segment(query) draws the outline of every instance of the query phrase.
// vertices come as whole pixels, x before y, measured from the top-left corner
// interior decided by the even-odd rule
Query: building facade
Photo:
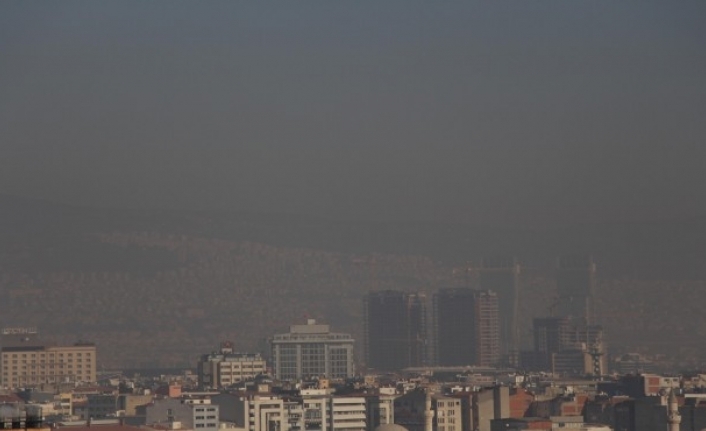
[[[219,427],[219,405],[211,403],[211,399],[204,397],[193,398],[187,397],[180,398],[170,398],[158,399],[146,407],[146,425],[162,425],[174,430],[177,425],[182,428],[203,431],[218,431]]]
[[[242,381],[252,380],[257,376],[261,374],[265,374],[267,370],[266,362],[260,354],[244,353],[234,353],[232,343],[228,342],[223,342],[221,346],[220,352],[202,355],[198,363],[198,377],[200,387],[206,389],[217,389],[227,387]]]
[[[461,399],[439,395],[431,396],[431,407],[433,415],[433,431],[463,431]]]
[[[315,320],[309,319],[306,325],[291,325],[289,333],[275,335],[271,340],[272,354],[275,371],[275,377],[282,380],[300,380],[305,378],[320,377],[339,379],[353,377],[355,373],[353,351],[354,340],[350,334],[331,332],[329,325],[317,324]]]
[[[601,326],[593,325],[576,324],[570,317],[550,317],[546,318],[534,318],[534,325],[535,361],[531,364],[523,364],[525,368],[540,371],[550,371],[562,375],[590,375],[599,376],[605,374],[607,365],[606,348],[603,339],[603,330]]]
[[[30,345],[8,346],[0,348],[0,386],[13,388],[32,386],[50,383],[96,382],[96,346],[91,343],[77,343],[71,346],[56,346]]]
[[[500,334],[498,308],[498,295],[491,291],[484,291],[465,288],[449,288],[438,290],[433,298],[433,342],[436,364],[442,366],[462,366],[466,365],[489,366],[497,365],[500,360]]]
[[[223,421],[231,423],[237,428],[254,431],[366,431],[366,399],[362,397],[334,396],[329,390],[321,389],[302,390],[298,395],[286,396],[258,393],[221,394],[213,397],[214,402],[220,404]]]
[[[384,371],[395,371],[410,367],[417,367],[427,365],[427,305],[426,296],[421,293],[410,293],[399,291],[386,290],[382,291],[369,292],[364,299],[364,331],[365,361],[366,367]]]
[[[500,349],[507,365],[516,365],[518,352],[518,343],[519,335],[517,321],[519,290],[519,279],[521,267],[515,258],[502,256],[496,257],[487,257],[482,260],[478,275],[481,289],[495,292],[498,297],[498,307],[500,338]]]

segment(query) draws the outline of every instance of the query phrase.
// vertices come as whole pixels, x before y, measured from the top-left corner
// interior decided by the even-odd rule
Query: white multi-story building
[[[192,398],[186,396],[178,399],[174,398],[168,398],[156,400],[146,408],[146,424],[151,425],[160,424],[168,426],[172,426],[178,423],[183,428],[192,429],[196,431],[218,431],[219,427],[219,405],[211,403],[210,399],[206,397],[200,397]]]
[[[91,343],[77,343],[71,346],[53,346],[49,347],[41,345],[6,346],[1,348],[0,357],[0,386],[14,388],[41,385],[39,384],[57,383],[96,382],[96,346]]]
[[[222,394],[213,397],[213,402],[220,406],[221,421],[230,423],[238,428],[252,431],[366,431],[366,401],[364,397],[342,397],[331,395],[329,390],[318,389],[314,390],[302,390],[300,396],[284,397],[272,394],[260,393]]]
[[[350,397],[343,396],[339,397],[331,397],[328,401],[330,416],[329,428],[321,431],[366,431],[366,401],[364,397]]]
[[[367,407],[365,397],[339,396],[332,395],[329,389],[309,389],[300,391],[304,420],[304,426],[307,431],[365,431],[367,422]]]
[[[221,421],[232,424],[237,428],[252,431],[288,431],[292,429],[304,429],[297,424],[293,427],[287,414],[291,411],[296,412],[296,408],[290,405],[280,396],[269,394],[239,393],[241,394],[223,394],[217,395],[212,398],[213,403],[219,404],[220,409]]]
[[[276,378],[283,380],[298,380],[315,377],[340,378],[354,377],[353,349],[354,341],[350,334],[330,332],[330,325],[316,324],[315,320],[309,319],[306,325],[291,325],[289,333],[275,335],[271,340],[272,352]]]
[[[234,353],[232,349],[232,344],[228,342],[222,344],[220,352],[203,355],[198,364],[198,371],[199,385],[205,389],[216,389],[230,386],[236,383],[253,379],[258,375],[266,373],[266,361],[262,358],[260,354],[244,353]]]

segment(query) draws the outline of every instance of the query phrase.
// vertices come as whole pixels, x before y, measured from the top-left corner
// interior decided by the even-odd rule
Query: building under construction
[[[519,290],[520,286],[519,279],[521,269],[520,265],[514,257],[505,256],[483,257],[478,273],[478,279],[481,289],[490,290],[496,293],[498,298],[498,307],[500,338],[500,351],[506,365],[516,365],[518,350],[518,338],[519,340],[517,321]]]
[[[365,363],[368,368],[384,371],[395,371],[410,367],[417,367],[427,365],[427,315],[426,296],[422,293],[410,293],[399,291],[386,290],[369,292],[364,299],[364,331]]]
[[[494,291],[480,290],[474,290],[467,288],[447,288],[438,290],[433,297],[433,347],[436,365],[445,366],[473,365],[480,366],[493,366],[498,365],[500,358],[500,333],[498,311],[498,296]]]

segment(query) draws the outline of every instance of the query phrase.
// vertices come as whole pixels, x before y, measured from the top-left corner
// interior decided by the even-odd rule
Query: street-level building
[[[219,427],[219,405],[211,403],[211,399],[204,397],[193,398],[187,397],[180,398],[167,398],[155,400],[153,404],[146,406],[146,424],[168,426],[170,430],[177,425],[182,428],[191,429],[195,431],[218,431]]]

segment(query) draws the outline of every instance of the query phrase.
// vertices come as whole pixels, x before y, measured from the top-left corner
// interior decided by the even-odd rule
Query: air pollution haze
[[[706,335],[706,319],[694,304],[706,302],[706,49],[706,2],[425,2],[395,0],[383,2],[7,2],[0,3],[0,294],[0,325],[36,325],[43,336],[64,342],[80,338],[97,341],[103,366],[195,366],[195,358],[228,338],[241,350],[265,351],[262,340],[310,315],[363,339],[363,296],[370,290],[435,291],[440,288],[478,286],[477,269],[485,256],[516,256],[521,267],[518,319],[519,349],[531,346],[532,318],[548,315],[556,295],[555,268],[558,255],[592,256],[596,264],[595,319],[603,325],[614,352],[672,353],[671,363],[695,368],[706,363],[706,349],[691,338]]]

